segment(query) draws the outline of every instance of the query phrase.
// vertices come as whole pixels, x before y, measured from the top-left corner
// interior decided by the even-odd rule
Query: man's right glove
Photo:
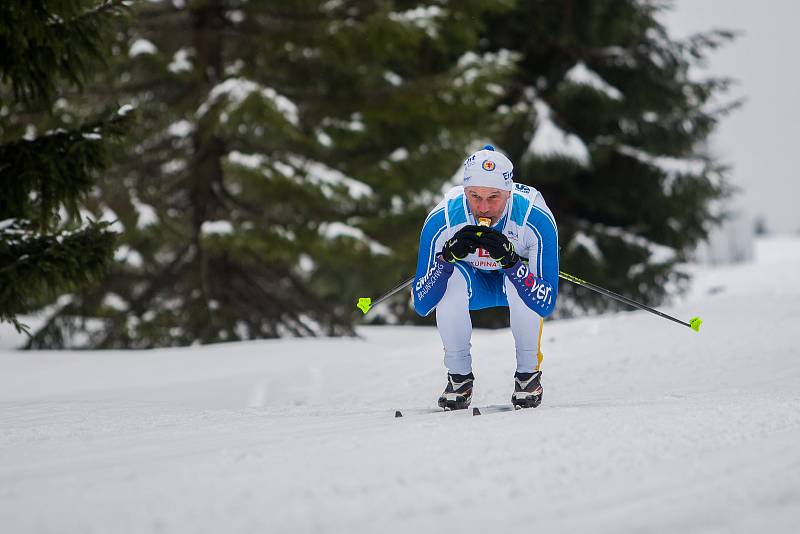
[[[475,225],[467,225],[454,234],[454,236],[444,244],[441,255],[445,261],[453,263],[458,260],[462,260],[475,251],[479,246],[478,232],[485,231],[485,228]]]

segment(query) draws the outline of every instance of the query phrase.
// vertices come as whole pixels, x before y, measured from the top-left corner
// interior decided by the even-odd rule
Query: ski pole
[[[563,279],[617,300],[633,307],[647,311],[680,324],[698,332],[703,321],[698,317],[694,317],[687,323],[655,309],[586,281],[559,270],[559,277]],[[373,302],[371,298],[359,298],[357,307],[365,314],[374,306],[385,300],[410,285],[414,279],[413,276],[387,292]]]
[[[371,298],[367,297],[363,298],[359,298],[357,305],[358,308],[365,314],[374,306],[385,300],[410,285],[416,277],[412,276],[387,292],[373,302]]]
[[[698,333],[702,320],[698,317],[692,317],[688,323],[666,314],[655,309],[623,296],[583,280],[567,273],[559,271],[559,277],[576,284],[617,300],[626,304],[652,313],[675,322],[682,325],[690,328]]]

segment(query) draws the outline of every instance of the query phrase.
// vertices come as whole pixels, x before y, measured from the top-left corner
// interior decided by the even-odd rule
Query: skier
[[[537,407],[542,400],[540,343],[544,318],[555,309],[558,286],[558,240],[555,220],[540,193],[532,187],[513,182],[513,164],[507,157],[487,145],[464,161],[463,185],[452,188],[428,215],[422,229],[416,273],[413,285],[414,307],[419,315],[426,316],[436,308],[436,323],[444,346],[444,363],[448,373],[447,385],[437,404],[447,410],[467,408],[471,402],[473,383],[471,344],[472,325],[469,310],[500,306],[509,307],[511,329],[515,340],[517,365],[512,403],[515,408]]]

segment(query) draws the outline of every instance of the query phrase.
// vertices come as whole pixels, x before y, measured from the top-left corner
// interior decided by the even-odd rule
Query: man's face
[[[470,209],[475,217],[487,217],[492,219],[492,225],[496,224],[504,212],[510,192],[494,188],[478,186],[465,187],[465,192]]]

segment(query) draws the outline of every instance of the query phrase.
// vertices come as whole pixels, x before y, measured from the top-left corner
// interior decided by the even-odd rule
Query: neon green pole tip
[[[695,318],[690,319],[690,326],[694,331],[699,332],[700,328],[700,324],[701,325],[703,321],[698,317],[693,317]]]
[[[370,310],[372,305],[372,301],[371,298],[366,297],[368,298],[359,298],[357,306],[361,311],[365,314]]]

